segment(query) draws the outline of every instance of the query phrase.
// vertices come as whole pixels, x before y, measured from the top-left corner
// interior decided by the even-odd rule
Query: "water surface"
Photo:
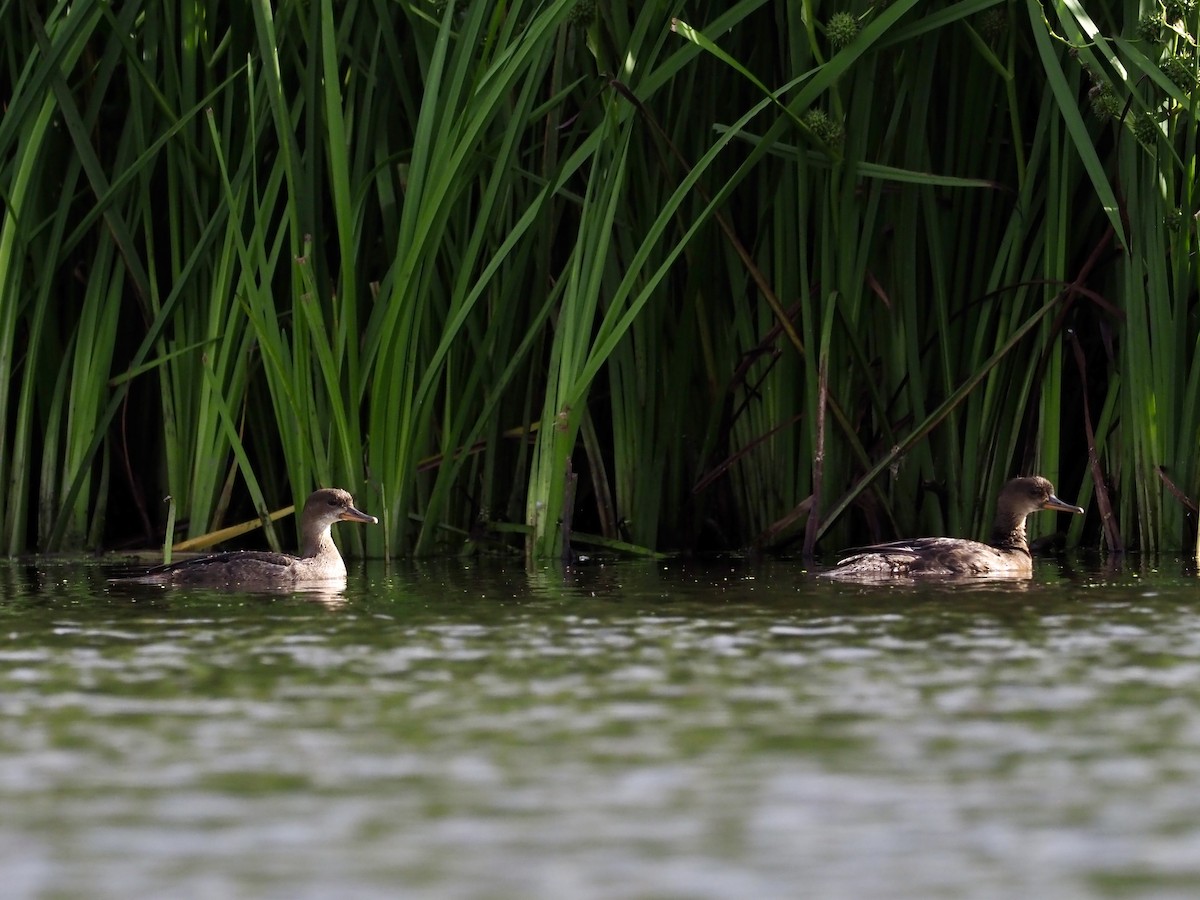
[[[457,562],[353,569],[344,593],[263,595],[110,585],[105,567],[43,563],[0,566],[0,864],[6,897],[831,897],[1194,897],[1200,890],[1200,585],[1176,564],[1136,574],[1042,564],[1031,581],[964,585],[854,585],[819,580],[798,564],[596,564],[569,571]]]

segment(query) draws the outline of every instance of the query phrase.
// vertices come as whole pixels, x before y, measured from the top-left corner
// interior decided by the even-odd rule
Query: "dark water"
[[[0,869],[3,897],[664,897],[729,898],[1196,897],[1200,893],[1200,584],[1176,563],[1135,574],[1043,566],[1024,583],[867,587],[818,581],[796,564],[617,564],[569,572],[444,563],[353,571],[344,595],[270,595],[113,588],[101,566],[0,566]]]

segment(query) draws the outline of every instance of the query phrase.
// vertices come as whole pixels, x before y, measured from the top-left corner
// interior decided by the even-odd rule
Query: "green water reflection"
[[[1196,579],[1177,573],[1106,574],[1097,567],[1041,567],[1031,583],[850,586],[818,580],[795,564],[627,564],[538,570],[444,563],[353,571],[345,593],[260,595],[110,586],[103,566],[0,567],[0,864],[9,896],[869,897],[1188,896],[1200,889],[1200,624]]]

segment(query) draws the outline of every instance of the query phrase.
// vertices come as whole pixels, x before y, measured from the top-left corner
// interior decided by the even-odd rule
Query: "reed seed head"
[[[844,138],[844,129],[841,123],[833,119],[823,110],[816,108],[812,108],[805,113],[802,120],[804,124],[820,142],[828,146],[837,146],[841,144]]]
[[[1156,44],[1162,43],[1166,29],[1166,20],[1162,10],[1156,10],[1141,17],[1137,26],[1138,37],[1145,41]]]
[[[1134,137],[1144,146],[1153,149],[1161,132],[1159,126],[1153,116],[1147,113],[1137,117],[1133,122],[1132,129]]]
[[[980,34],[989,45],[998,45],[1009,32],[1008,12],[1002,7],[993,7],[980,14],[978,22],[978,29]]]
[[[1167,22],[1177,22],[1183,20],[1186,16],[1194,11],[1196,7],[1196,0],[1166,0],[1164,11],[1164,17]]]
[[[596,17],[596,4],[595,0],[578,0],[568,15],[568,20],[569,24],[582,28],[586,28],[592,24]]]
[[[1089,99],[1093,113],[1099,120],[1104,121],[1118,117],[1122,110],[1122,102],[1115,92],[1111,84],[1107,82],[1098,82],[1089,90]]]
[[[1195,60],[1189,56],[1172,55],[1165,58],[1160,65],[1163,72],[1175,85],[1185,92],[1191,92],[1197,85],[1197,80],[1195,66]]]
[[[857,36],[860,29],[858,21],[852,14],[844,11],[833,14],[826,25],[826,34],[831,47],[836,51],[848,46]]]

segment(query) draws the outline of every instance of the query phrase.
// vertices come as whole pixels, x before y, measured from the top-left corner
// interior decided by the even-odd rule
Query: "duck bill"
[[[349,507],[339,515],[339,521],[347,521],[358,522],[366,524],[378,524],[378,519],[359,510],[353,507]]]
[[[1041,508],[1045,510],[1054,510],[1076,514],[1083,514],[1086,512],[1082,508],[1065,502],[1053,495],[1052,495],[1042,504]]]

